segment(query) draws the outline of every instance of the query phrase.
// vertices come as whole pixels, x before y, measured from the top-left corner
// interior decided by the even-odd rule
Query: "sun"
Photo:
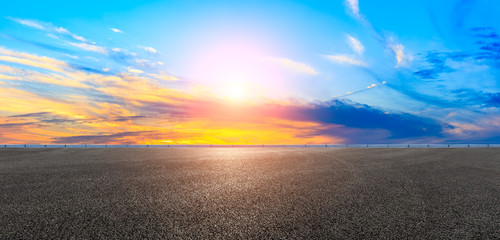
[[[226,91],[226,95],[228,99],[235,101],[240,101],[244,99],[244,90],[242,86],[238,85],[232,85],[231,87],[230,85]]]
[[[264,97],[275,97],[281,90],[282,73],[267,60],[268,56],[274,56],[273,51],[263,41],[257,40],[252,37],[242,38],[239,36],[226,38],[218,39],[215,41],[211,41],[212,44],[201,47],[195,58],[190,63],[189,72],[193,79],[200,85],[205,87],[214,96],[229,102],[238,102],[236,103],[258,101]]]

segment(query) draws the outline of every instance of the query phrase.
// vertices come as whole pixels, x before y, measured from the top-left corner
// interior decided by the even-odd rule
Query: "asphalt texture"
[[[293,149],[269,148],[198,148],[180,149],[0,149],[0,239],[128,239],[132,238],[175,239],[462,239],[500,239],[500,149],[345,149],[297,148]]]

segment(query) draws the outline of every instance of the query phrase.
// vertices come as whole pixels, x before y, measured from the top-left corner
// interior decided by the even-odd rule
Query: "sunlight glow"
[[[270,64],[266,57],[273,54],[264,43],[250,39],[232,38],[228,37],[227,39],[220,39],[216,42],[212,42],[200,51],[200,55],[193,62],[193,73],[196,80],[200,84],[208,87],[215,96],[226,98],[228,100],[245,99],[249,101],[256,100],[265,95],[272,97],[276,96],[282,88],[280,84],[283,77],[280,73],[280,69],[276,65]]]
[[[227,91],[227,97],[231,100],[243,100],[244,96],[244,90],[241,86],[237,85],[232,85],[234,86],[230,86]]]

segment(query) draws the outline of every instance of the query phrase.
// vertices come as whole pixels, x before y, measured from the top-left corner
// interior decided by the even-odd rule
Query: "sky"
[[[20,0],[3,2],[0,11],[0,144],[338,144],[361,143],[500,143],[500,20],[500,6],[495,0],[387,1],[348,0],[326,1],[130,1],[26,1]]]

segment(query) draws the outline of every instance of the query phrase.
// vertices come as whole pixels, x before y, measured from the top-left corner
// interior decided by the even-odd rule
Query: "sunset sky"
[[[315,1],[71,1],[3,1],[0,8],[0,144],[30,143],[35,144],[281,144],[368,143],[500,143],[500,5],[496,0],[404,1],[365,1],[361,0]]]

